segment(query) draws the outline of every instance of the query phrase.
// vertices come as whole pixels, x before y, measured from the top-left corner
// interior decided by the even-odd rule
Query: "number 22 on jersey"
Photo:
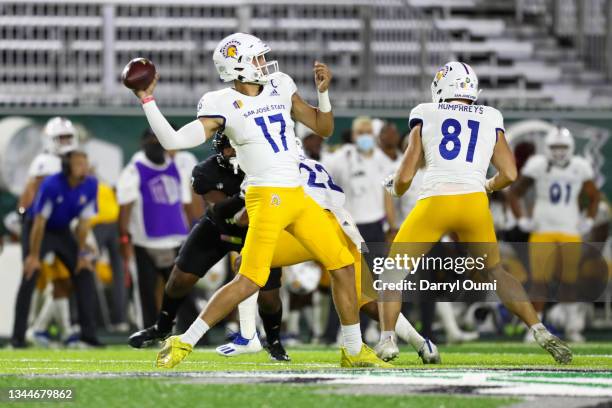
[[[459,137],[462,131],[461,123],[457,120],[452,118],[448,118],[442,123],[441,130],[443,137],[439,145],[439,152],[443,159],[448,160],[454,160],[459,156],[462,147],[460,138]],[[465,157],[465,162],[473,162],[474,154],[478,138],[480,122],[472,120],[467,120],[467,126],[470,131],[470,136]]]
[[[274,125],[279,124],[280,126],[278,133],[280,136],[280,140],[282,145],[283,151],[287,151],[288,149],[286,137],[286,123],[281,113],[276,114],[267,116],[267,120],[271,126]],[[266,122],[266,117],[262,116],[253,118],[256,124],[262,131],[264,136],[273,149],[274,153],[278,153],[280,149],[269,130],[268,126]]]

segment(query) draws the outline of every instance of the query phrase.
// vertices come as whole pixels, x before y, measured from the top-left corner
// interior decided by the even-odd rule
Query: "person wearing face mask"
[[[120,206],[119,225],[121,253],[127,264],[133,253],[135,259],[137,274],[137,283],[140,297],[143,325],[147,327],[154,324],[157,318],[156,291],[159,276],[167,281],[179,248],[189,232],[189,224],[184,207],[192,200],[190,181],[187,177],[181,177],[181,172],[162,146],[153,132],[148,128],[143,134],[141,141],[141,150],[134,155],[129,163],[122,171],[117,186],[117,199]]]
[[[324,164],[332,176],[344,190],[346,197],[347,209],[353,216],[362,235],[366,242],[385,242],[383,223],[386,218],[391,230],[396,230],[396,218],[392,200],[389,194],[380,186],[380,182],[386,173],[396,170],[392,162],[378,146],[373,130],[372,120],[368,117],[358,117],[353,120],[352,127],[352,144],[346,144],[328,158],[324,160]]]

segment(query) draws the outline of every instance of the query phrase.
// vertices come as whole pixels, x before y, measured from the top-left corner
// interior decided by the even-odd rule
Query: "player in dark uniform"
[[[226,136],[219,132],[213,138],[213,147],[218,153],[195,166],[192,173],[192,184],[194,191],[205,199],[209,207],[206,213],[192,229],[187,239],[181,248],[170,276],[165,288],[160,312],[157,321],[154,325],[137,332],[130,336],[129,345],[135,348],[142,348],[164,339],[170,335],[178,309],[197,281],[202,277],[219,261],[231,251],[241,252],[248,226],[242,224],[245,203],[241,187],[245,175],[235,163],[235,152]],[[260,315],[263,321],[268,345],[267,349],[272,359],[280,361],[289,361],[289,357],[280,341],[280,325],[282,318],[282,307],[279,295],[281,268],[274,268],[271,272],[268,282],[261,290],[258,302]]]

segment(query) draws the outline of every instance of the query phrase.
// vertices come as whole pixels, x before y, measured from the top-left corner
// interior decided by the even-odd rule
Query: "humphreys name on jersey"
[[[243,113],[243,117],[246,118],[250,117],[251,115],[258,114],[280,110],[285,110],[286,108],[284,104],[271,104],[273,105],[268,105],[258,108],[255,110],[250,110],[247,112]]]
[[[442,103],[438,103],[438,109],[448,110],[452,111],[467,112],[471,113],[484,114],[485,108],[483,105],[474,105],[458,104]]]

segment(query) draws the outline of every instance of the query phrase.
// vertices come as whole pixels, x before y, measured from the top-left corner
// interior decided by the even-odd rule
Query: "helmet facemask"
[[[569,161],[571,155],[570,150],[570,146],[566,145],[553,145],[548,147],[549,151],[549,158],[552,163],[559,166],[565,166]]]
[[[52,141],[53,145],[53,149],[55,153],[60,155],[65,154],[77,149],[78,143],[74,134],[61,134],[53,137]]]
[[[264,55],[270,51],[266,50],[254,56],[246,56],[241,58],[245,60],[244,63],[250,64],[254,67],[253,78],[249,78],[248,76],[245,76],[245,80],[241,80],[241,82],[261,84],[267,84],[269,75],[279,71],[278,64],[277,60],[273,60],[269,62],[267,62]]]

